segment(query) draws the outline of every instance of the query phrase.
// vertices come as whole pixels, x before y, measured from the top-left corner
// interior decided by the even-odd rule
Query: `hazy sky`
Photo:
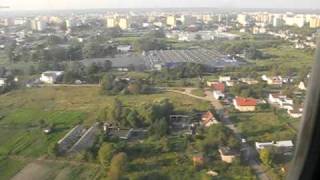
[[[18,10],[51,9],[80,9],[103,8],[149,8],[172,7],[207,7],[230,8],[309,8],[320,9],[320,0],[0,0],[0,5],[8,5],[14,10]]]

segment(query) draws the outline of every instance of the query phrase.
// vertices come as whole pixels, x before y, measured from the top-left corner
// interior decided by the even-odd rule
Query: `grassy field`
[[[191,94],[202,97],[205,97],[207,95],[205,94],[203,89],[195,89],[191,91]]]
[[[0,96],[0,115],[5,116],[0,121],[0,156],[17,156],[34,158],[38,158],[47,154],[49,145],[56,142],[67,133],[68,130],[78,123],[83,123],[90,126],[99,116],[99,112],[103,109],[108,109],[115,98],[120,99],[125,106],[136,109],[141,113],[145,112],[152,102],[167,98],[174,104],[177,112],[187,112],[193,109],[206,110],[210,108],[210,104],[196,99],[173,93],[167,93],[147,95],[109,96],[100,95],[98,87],[45,87],[41,88],[24,89],[11,92]],[[0,179],[7,179],[21,169],[26,163],[14,160],[7,159],[0,161],[0,171],[5,170],[6,174],[0,173]],[[49,135],[45,135],[40,127],[41,120],[48,124],[54,124],[56,130]],[[48,172],[58,177],[58,172],[63,171],[64,167],[55,167]],[[76,168],[72,168],[75,169],[69,172],[70,176],[76,177],[70,179],[77,179],[78,175],[76,171],[87,172],[87,170],[82,171]]]
[[[275,57],[266,60],[262,60],[250,61],[252,62],[259,66],[273,65],[277,65],[280,67],[291,68],[295,68],[300,69],[298,68],[303,68],[304,66],[309,67],[311,66],[313,61],[314,61],[314,55],[313,53],[308,51],[295,49],[291,47],[285,46],[280,46],[282,47],[274,48],[270,48],[262,49],[262,51]]]
[[[231,118],[236,125],[248,139],[248,141],[254,142],[257,141],[263,142],[267,141],[288,140],[295,140],[296,133],[295,130],[288,126],[288,123],[293,123],[299,121],[288,118],[280,117],[276,115],[272,112],[256,112],[254,113],[241,113],[231,114]]]
[[[6,180],[11,178],[12,177],[22,169],[27,163],[23,161],[8,159],[2,159],[4,160],[0,160],[0,179],[2,180]]]

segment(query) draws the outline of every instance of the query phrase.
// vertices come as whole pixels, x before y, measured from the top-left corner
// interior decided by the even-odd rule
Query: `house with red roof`
[[[240,97],[236,97],[233,101],[233,102],[235,109],[236,109],[242,112],[255,111],[257,103],[257,100],[252,98],[246,98]]]
[[[225,87],[224,83],[214,83],[216,84],[212,84],[212,86],[210,87],[212,87],[214,91],[218,91],[223,92],[225,91]]]
[[[215,83],[217,84],[213,84],[211,87],[213,88],[213,95],[215,99],[220,100],[224,98],[225,97],[224,93],[225,89],[225,87],[224,83]]]
[[[201,124],[205,127],[209,127],[214,124],[217,124],[218,122],[214,116],[212,112],[208,111],[204,113],[203,112],[201,119]]]

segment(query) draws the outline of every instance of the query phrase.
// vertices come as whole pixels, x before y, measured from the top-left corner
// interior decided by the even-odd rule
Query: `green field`
[[[314,53],[311,51],[307,51],[303,50],[295,49],[289,46],[281,46],[277,48],[270,48],[262,49],[262,51],[273,56],[272,58],[264,60],[254,60],[250,62],[252,62],[259,66],[277,65],[281,68],[297,68],[297,69],[311,66],[314,60]]]
[[[13,156],[36,159],[47,155],[49,145],[55,143],[62,137],[74,126],[78,123],[83,123],[88,126],[98,119],[101,110],[108,109],[115,98],[120,99],[125,106],[136,109],[142,114],[146,111],[146,107],[149,107],[152,102],[167,98],[175,105],[177,112],[188,112],[194,109],[205,111],[210,108],[210,104],[205,102],[181,95],[173,93],[163,93],[148,95],[108,96],[100,95],[98,87],[45,87],[41,88],[24,89],[11,92],[0,96],[0,115],[5,116],[0,121],[0,157]],[[7,179],[22,169],[26,162],[9,159],[4,159],[0,161],[0,170],[6,172],[5,174],[0,173],[0,179]],[[47,124],[55,124],[55,131],[49,135],[45,135],[39,125],[39,121],[43,121]],[[76,168],[68,173],[76,179],[79,177],[77,171],[84,173],[91,173],[85,168],[81,166],[80,170]],[[66,167],[62,167],[53,165],[54,168],[47,173],[53,173],[52,176],[56,176],[58,172],[62,171]]]
[[[245,137],[248,137],[248,141],[253,142],[257,141],[264,142],[268,141],[289,140],[295,140],[296,136],[296,130],[291,127],[287,124],[295,123],[294,124],[298,122],[298,120],[291,119],[289,118],[276,115],[272,112],[255,112],[253,113],[235,113],[231,115],[231,118],[236,125],[241,131]]]
[[[205,97],[207,95],[205,94],[203,89],[195,89],[191,91],[191,94],[201,97]]]

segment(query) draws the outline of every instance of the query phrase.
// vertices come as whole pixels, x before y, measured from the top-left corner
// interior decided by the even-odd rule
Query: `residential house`
[[[249,78],[241,78],[240,81],[246,84],[251,85],[252,85],[260,83],[256,80]]]
[[[235,85],[235,81],[229,80],[231,81],[227,81],[225,82],[227,86],[228,87],[233,87]]]
[[[280,76],[269,77],[265,75],[263,75],[262,78],[262,80],[267,82],[268,85],[282,85],[283,83],[283,78]]]
[[[231,81],[231,77],[229,76],[219,76],[219,82],[224,82]]]
[[[220,83],[216,81],[207,81],[206,83],[208,87],[211,87],[215,84]]]
[[[282,95],[278,93],[272,93],[274,94],[269,94],[269,98],[268,99],[269,103],[277,105],[279,105],[280,108],[288,110],[292,110],[293,108],[293,104],[294,104],[293,100],[284,95]]]
[[[252,98],[246,98],[240,97],[236,97],[233,101],[233,102],[235,109],[236,109],[242,112],[255,111],[257,103],[257,100]]]
[[[307,88],[306,84],[302,81],[301,81],[298,86],[299,89],[302,90],[307,90]]]
[[[117,47],[117,51],[123,53],[127,53],[131,51],[132,51],[132,46],[130,45],[120,45],[118,46]]]
[[[293,118],[301,118],[302,117],[303,109],[302,107],[295,107],[292,109],[288,109],[288,111],[287,111],[289,116]]]
[[[213,95],[215,99],[219,100],[224,99],[225,95],[224,96],[225,87],[224,83],[217,83],[212,85],[213,91]]]
[[[201,117],[201,124],[205,127],[209,127],[214,124],[217,124],[218,122],[214,116],[212,112],[208,111],[204,113],[203,113]]]
[[[7,85],[6,84],[7,79],[5,78],[0,78],[0,87]]]
[[[202,154],[199,154],[195,155],[192,157],[193,165],[196,167],[203,166],[205,162],[205,159],[203,155]]]
[[[288,152],[292,152],[294,146],[292,141],[291,140],[288,140],[284,141],[278,141],[274,142],[276,141],[268,142],[256,142],[255,145],[257,150],[259,151],[263,149],[274,148],[279,152],[285,153]]]
[[[45,71],[47,72],[43,72],[40,78],[40,81],[45,82],[43,83],[53,84],[57,82],[58,78],[62,77],[62,76],[64,72],[62,71]]]
[[[225,98],[225,94],[220,91],[213,91],[213,97],[218,100],[224,99]]]
[[[237,152],[233,150],[228,147],[220,147],[219,150],[218,150],[222,161],[226,162],[227,163],[232,163],[234,159],[238,156],[238,153]]]

